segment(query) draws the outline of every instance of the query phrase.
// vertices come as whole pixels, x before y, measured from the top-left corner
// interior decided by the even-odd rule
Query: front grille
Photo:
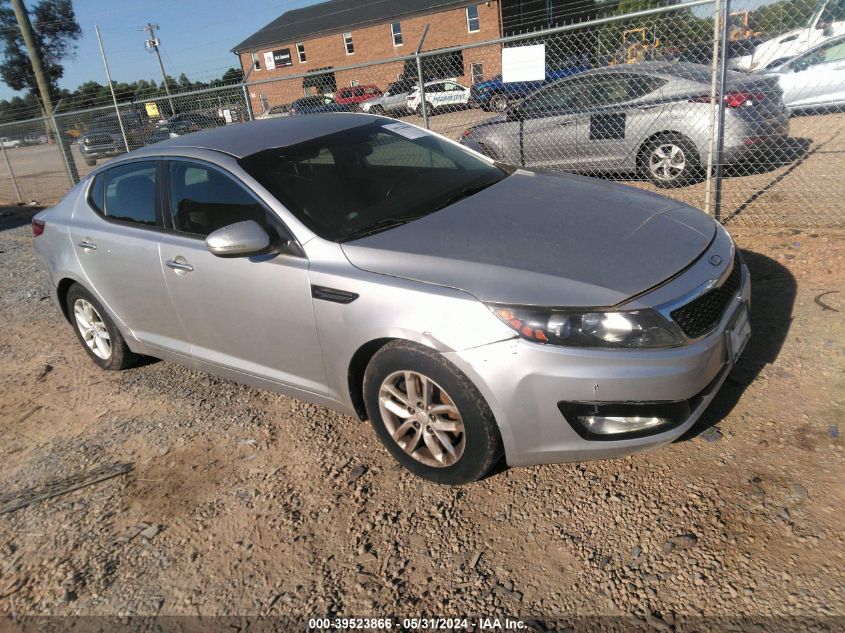
[[[673,320],[678,323],[684,333],[691,338],[696,338],[706,333],[715,327],[721,320],[726,309],[739,291],[741,284],[741,261],[737,250],[734,260],[733,269],[728,277],[722,285],[709,291],[687,304],[674,310],[670,314]]]

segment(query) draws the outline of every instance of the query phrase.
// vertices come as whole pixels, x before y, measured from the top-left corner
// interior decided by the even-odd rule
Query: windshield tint
[[[511,173],[509,168],[494,165],[423,130],[402,123],[378,121],[317,138],[289,147],[269,149],[241,159],[240,165],[285,205],[301,221],[319,236],[332,241],[347,241],[422,217],[499,181]]]

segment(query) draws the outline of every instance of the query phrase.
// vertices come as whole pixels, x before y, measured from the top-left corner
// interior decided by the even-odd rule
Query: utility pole
[[[148,23],[142,30],[147,32],[149,34],[149,38],[145,43],[147,50],[153,50],[156,54],[162,76],[172,115],[175,115],[176,111],[173,102],[162,61],[159,48],[160,46],[160,42],[155,36],[155,30],[161,28],[156,24]]]
[[[61,132],[57,123],[50,94],[50,85],[41,62],[41,52],[37,46],[28,13],[22,0],[11,0],[12,7],[30,60],[38,89],[44,114],[44,122],[47,139],[55,139],[58,143],[67,166],[69,176],[73,185],[79,180],[75,162],[73,160],[69,145],[69,138]]]
[[[37,47],[28,13],[23,4],[23,0],[11,0],[12,7],[23,38],[35,77],[43,108],[46,117],[51,117],[53,108],[49,90],[49,84],[41,62],[40,52]]]

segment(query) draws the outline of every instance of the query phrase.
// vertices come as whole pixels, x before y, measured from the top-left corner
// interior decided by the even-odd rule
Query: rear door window
[[[102,211],[106,218],[148,227],[161,227],[160,215],[157,210],[157,194],[156,183],[157,161],[140,161],[117,166],[103,172],[105,177],[104,186],[104,207]],[[99,185],[95,181],[95,188]]]

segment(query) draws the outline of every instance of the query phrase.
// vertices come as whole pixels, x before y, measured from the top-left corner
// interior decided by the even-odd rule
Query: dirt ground
[[[305,629],[308,618],[326,616],[403,617],[468,615],[479,631],[478,616],[517,616],[536,630],[586,630],[587,625],[620,630],[842,630],[845,625],[845,490],[842,483],[845,461],[845,231],[734,229],[752,273],[752,338],[742,360],[702,420],[684,439],[656,452],[609,461],[508,469],[503,466],[483,482],[461,487],[441,487],[415,478],[396,466],[365,423],[310,404],[241,386],[168,363],[151,361],[118,374],[101,371],[85,356],[70,328],[48,298],[47,282],[32,253],[28,214],[7,208],[0,219],[0,612],[0,630],[17,630],[24,615],[215,616],[281,616],[288,631]],[[131,472],[5,513],[11,505],[115,463],[131,464]]]

